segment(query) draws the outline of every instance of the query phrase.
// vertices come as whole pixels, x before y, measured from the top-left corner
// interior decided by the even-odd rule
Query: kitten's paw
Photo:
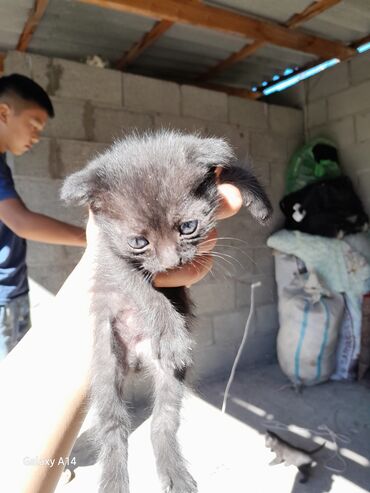
[[[197,484],[193,477],[186,471],[180,475],[178,474],[174,475],[174,480],[169,476],[162,478],[162,483],[163,487],[162,489],[164,493],[197,493],[198,489]]]

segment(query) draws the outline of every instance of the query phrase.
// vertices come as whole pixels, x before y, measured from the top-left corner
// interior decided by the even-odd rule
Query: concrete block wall
[[[339,150],[340,163],[345,171],[351,178],[357,190],[368,213],[370,214],[370,99],[370,52],[364,52],[353,59],[339,64],[303,82],[294,86],[290,89],[267,98],[268,103],[273,102],[278,104],[289,105],[304,109],[305,131],[306,139],[317,136],[325,136],[332,139],[337,145]]]
[[[272,256],[265,243],[266,237],[282,223],[277,204],[283,194],[285,166],[290,155],[303,142],[303,115],[301,111],[228,96],[226,94],[109,70],[90,67],[74,62],[12,52],[5,59],[5,73],[19,72],[32,77],[48,91],[55,105],[56,117],[48,124],[41,142],[30,152],[14,160],[14,173],[16,184],[23,199],[30,208],[76,224],[83,224],[84,211],[65,207],[59,202],[58,191],[64,177],[85,164],[90,157],[104,149],[116,138],[135,128],[139,131],[164,127],[226,137],[234,147],[238,156],[249,161],[265,186],[275,208],[274,218],[268,227],[260,227],[245,210],[219,225],[220,240],[216,250],[224,255],[224,259],[216,259],[213,272],[191,290],[197,306],[198,317],[194,330],[197,345],[194,352],[197,379],[213,378],[229,372],[241,339],[250,304],[250,284],[260,280],[263,286],[256,291],[256,309],[248,343],[240,366],[253,366],[275,359],[275,337],[278,326]],[[81,249],[43,245],[30,242],[28,256],[29,273],[33,280],[55,293],[78,260]]]

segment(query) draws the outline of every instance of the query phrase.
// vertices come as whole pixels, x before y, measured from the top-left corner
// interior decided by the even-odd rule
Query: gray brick
[[[197,347],[201,347],[208,346],[214,344],[213,324],[211,316],[199,316],[196,317],[192,327],[192,336],[194,339]]]
[[[88,134],[86,131],[84,119],[85,109],[86,103],[76,100],[71,100],[55,98],[52,98],[52,100],[55,112],[55,117],[49,120],[43,133],[46,136],[66,139],[83,140],[88,140]]]
[[[226,123],[216,122],[207,122],[205,128],[205,132],[207,136],[224,138],[232,147],[235,153],[240,160],[245,160],[249,154],[249,134],[247,129]]]
[[[62,184],[62,180],[54,180],[42,178],[22,177],[17,177],[15,181],[17,190],[27,206],[33,211],[43,213],[60,220],[78,225],[83,225],[86,212],[84,209],[75,207],[66,207],[59,198],[60,189]]]
[[[44,244],[42,243],[29,241],[27,251],[27,261],[28,265],[37,266],[46,266],[50,264],[77,264],[81,257],[85,249],[74,247],[70,247],[59,245]]]
[[[180,89],[178,84],[173,83],[130,74],[123,74],[123,100],[125,108],[146,112],[153,112],[173,114],[180,114]]]
[[[43,56],[26,54],[16,51],[9,51],[4,62],[4,74],[16,73],[27,76],[34,80],[39,84],[48,92],[50,86],[49,73],[49,67],[51,63],[51,59]]]
[[[251,332],[247,340],[239,361],[238,368],[240,370],[244,368],[246,369],[251,367],[269,364],[276,361],[276,333],[267,334],[256,331],[255,332]]]
[[[327,99],[320,99],[316,101],[311,103],[306,106],[307,124],[308,128],[311,128],[320,125],[324,124],[327,120]]]
[[[351,84],[358,84],[365,81],[370,79],[370,52],[368,51],[358,55],[356,57],[349,61],[350,76]]]
[[[370,139],[370,111],[367,111],[369,112],[359,114],[355,116],[355,125],[357,140],[358,142],[362,142]]]
[[[229,374],[236,355],[237,347],[233,344],[223,344],[219,343],[219,344],[203,348],[196,349],[194,352],[194,367],[193,371],[194,375],[193,379],[197,380],[198,382],[204,380],[212,380]]]
[[[61,139],[57,141],[56,161],[53,165],[52,173],[54,178],[63,178],[69,174],[81,168],[87,164],[87,162],[95,157],[106,149],[108,145],[94,142],[87,142]]]
[[[53,59],[53,68],[55,80],[55,86],[53,95],[63,98],[90,100],[97,102],[109,103],[120,106],[122,105],[122,86],[121,73],[117,71],[92,67],[87,65],[67,60],[57,59]]]
[[[328,108],[329,120],[335,120],[342,117],[360,112],[366,109],[370,108],[370,100],[369,96],[370,92],[370,80],[343,91],[328,98]]]
[[[131,132],[134,130],[145,131],[153,127],[152,120],[148,115],[130,112],[119,109],[115,109],[103,107],[95,107],[93,112],[94,124],[94,141],[111,143],[113,139],[122,137],[126,134]]]
[[[349,174],[368,169],[369,164],[370,148],[370,139],[365,141],[350,145],[340,149],[340,153],[339,156],[341,165],[344,169]]]
[[[282,106],[270,105],[269,108],[269,126],[272,132],[278,134],[289,136],[297,134],[301,136],[303,133],[303,126],[304,122],[303,117],[303,111],[298,109],[283,107]]]
[[[32,147],[32,149],[21,156],[14,156],[14,176],[44,177],[48,177],[50,175],[49,171],[50,153],[50,139],[46,138],[41,138],[39,143]]]
[[[333,94],[343,90],[349,87],[349,75],[348,64],[344,63],[340,63],[320,73],[314,77],[307,79],[306,93],[309,102],[311,102]]]
[[[281,159],[286,158],[287,154],[287,149],[286,142],[285,138],[279,135],[268,133],[268,134],[260,132],[251,131],[251,156],[258,158],[263,158],[271,160],[274,159]]]
[[[268,160],[256,158],[255,160],[250,154],[244,163],[245,166],[249,166],[253,173],[260,182],[262,186],[267,187],[270,183],[270,163]],[[243,162],[242,165],[243,168]]]
[[[355,141],[355,134],[354,121],[352,115],[339,120],[329,122],[322,126],[310,129],[309,133],[310,137],[317,137],[319,136],[326,137],[332,140],[336,143],[339,148],[343,148],[354,143]]]
[[[256,311],[257,325],[257,329],[260,333],[275,334],[279,326],[279,322],[277,304],[273,303],[275,304],[264,305],[257,307]]]
[[[228,97],[229,115],[229,119],[230,123],[240,125],[244,127],[265,130],[268,128],[268,105],[265,103],[230,96]]]
[[[185,86],[181,86],[181,115],[199,118],[207,120],[214,120],[223,122],[227,122],[228,116],[227,95],[223,93],[195,87],[183,85]]]
[[[304,143],[304,135],[302,132],[302,134],[290,137],[286,137],[286,151],[287,159],[289,160],[296,151],[300,149],[300,148]]]
[[[274,274],[274,259],[272,254],[272,250],[266,246],[267,247],[255,248],[253,251],[253,256],[255,264],[254,265],[254,273],[258,275],[263,274],[270,275],[272,278]]]
[[[59,291],[63,284],[74,268],[76,264],[61,264],[63,265],[55,264],[56,265],[50,264],[46,266],[39,266],[41,265],[34,266],[30,265],[28,269],[28,273],[31,278],[40,285],[49,291],[53,294],[55,294]]]
[[[201,119],[180,116],[160,114],[154,116],[154,125],[156,129],[173,129],[180,130],[186,132],[199,132],[203,136],[207,135],[205,130],[207,122]]]
[[[236,304],[238,308],[249,306],[251,299],[251,285],[257,282],[261,282],[261,286],[255,288],[254,293],[255,305],[260,306],[268,304],[272,304],[276,302],[276,285],[273,276],[259,274],[257,275],[253,275],[245,276],[244,280],[237,281],[236,288]]]
[[[198,283],[191,288],[192,296],[196,306],[196,314],[199,315],[221,312],[234,309],[235,305],[235,283],[230,281],[226,282],[203,282]]]
[[[213,316],[214,332],[216,344],[220,342],[223,343],[231,343],[240,344],[243,335],[244,329],[246,322],[248,316],[249,310],[243,309],[236,312],[231,312],[218,315]]]

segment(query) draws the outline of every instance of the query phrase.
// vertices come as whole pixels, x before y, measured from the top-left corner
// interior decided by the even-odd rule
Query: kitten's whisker
[[[257,266],[256,262],[253,259],[246,251],[233,245],[230,245],[217,243],[218,248],[219,247],[226,248],[232,248],[240,252],[246,256],[253,264]]]
[[[216,254],[225,256],[232,259],[237,262],[240,266],[241,267],[244,269],[245,269],[245,266],[237,259],[231,255],[227,254],[223,252],[214,251],[212,251]]]
[[[213,253],[215,252],[207,252],[209,253],[199,254],[196,256],[209,255],[214,258],[223,260],[229,264],[235,269],[235,267],[232,263],[232,262],[226,259],[219,255],[215,254]],[[231,276],[232,274],[227,271],[227,274]]]

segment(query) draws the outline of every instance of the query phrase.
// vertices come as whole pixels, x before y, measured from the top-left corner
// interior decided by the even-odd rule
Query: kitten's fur
[[[270,448],[276,455],[275,459],[269,464],[272,465],[280,464],[284,462],[286,466],[293,465],[297,467],[302,476],[300,480],[301,483],[305,483],[309,478],[310,473],[313,462],[312,455],[319,451],[325,446],[325,442],[313,450],[311,452],[292,445],[272,431],[266,429],[265,442],[266,447]]]
[[[151,373],[154,383],[154,404],[151,435],[159,475],[164,491],[176,493],[192,493],[197,491],[196,483],[187,470],[176,439],[186,369],[192,363],[191,352],[192,341],[189,331],[191,316],[191,305],[186,288],[156,289],[151,282],[155,274],[184,264],[198,258],[197,247],[215,225],[215,215],[219,202],[216,184],[215,168],[220,165],[223,169],[218,181],[236,184],[241,190],[245,204],[256,218],[262,223],[268,220],[272,210],[266,194],[250,171],[232,166],[234,159],[233,151],[224,140],[163,131],[138,137],[134,135],[116,143],[112,148],[94,160],[85,168],[67,178],[62,189],[62,198],[70,203],[89,205],[94,214],[99,231],[99,252],[92,303],[92,308],[95,319],[95,339],[91,394],[98,411],[100,434],[102,473],[100,493],[127,493],[129,489],[127,466],[127,440],[129,432],[129,418],[124,399],[125,376],[128,372],[144,368]],[[199,224],[193,234],[180,234],[179,228],[188,228],[196,220]],[[142,251],[131,246],[143,243],[142,236],[150,243]]]

